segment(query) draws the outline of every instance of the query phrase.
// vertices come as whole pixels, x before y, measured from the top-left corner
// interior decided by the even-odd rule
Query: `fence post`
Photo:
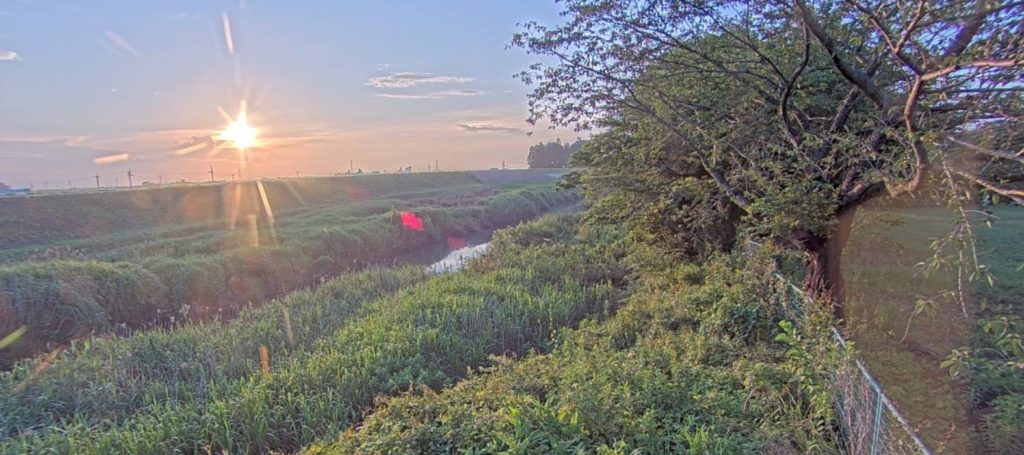
[[[882,408],[882,400],[880,391],[872,387],[872,391],[874,392],[875,400],[875,409],[873,423],[871,453],[873,455],[877,455],[878,451],[877,448],[881,426]]]

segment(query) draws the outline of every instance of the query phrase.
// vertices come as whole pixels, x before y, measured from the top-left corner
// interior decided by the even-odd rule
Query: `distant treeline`
[[[528,157],[528,166],[531,168],[563,168],[567,167],[570,156],[584,145],[584,141],[580,140],[570,143],[562,143],[560,139],[556,139],[556,141],[544,143],[539,143],[530,147]]]

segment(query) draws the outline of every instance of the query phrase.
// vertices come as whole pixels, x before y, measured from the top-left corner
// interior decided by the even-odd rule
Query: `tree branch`
[[[867,74],[846,62],[840,54],[837,45],[833,39],[823,28],[803,0],[794,0],[798,14],[802,20],[829,54],[834,65],[841,75],[857,87],[880,108],[885,108],[888,104],[888,98],[879,87],[875,85]]]
[[[1024,205],[1024,190],[1004,187],[996,183],[974,174],[954,169],[950,171],[988,190],[1011,199],[1017,203]]]

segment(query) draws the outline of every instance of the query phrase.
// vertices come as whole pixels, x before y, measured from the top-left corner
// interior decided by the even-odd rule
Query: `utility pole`
[[[132,180],[133,174],[131,170],[130,169],[127,171],[127,175],[129,184],[129,188],[131,188],[133,187]]]
[[[99,175],[95,175],[96,185],[97,188],[100,188],[100,177]]]
[[[159,174],[158,175],[158,184],[161,185],[163,184],[162,179],[162,173],[161,173]]]
[[[350,167],[349,171],[350,173],[354,172],[354,160],[352,159],[350,159]]]
[[[438,160],[435,160],[434,169],[435,171],[439,171],[439,169]]]
[[[209,172],[210,176],[210,181],[212,182],[216,181],[214,179],[214,170],[212,165],[211,164]]]

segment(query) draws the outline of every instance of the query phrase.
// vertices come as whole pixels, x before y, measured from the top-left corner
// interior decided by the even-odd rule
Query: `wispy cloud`
[[[118,49],[135,57],[140,57],[141,55],[124,37],[113,31],[108,29],[109,30],[104,30],[104,34],[109,42],[111,44]]]
[[[384,98],[392,99],[413,100],[434,99],[438,99],[439,97],[426,94],[404,94],[384,93],[376,94],[376,96]]]
[[[175,148],[174,153],[179,156],[186,155],[201,151],[212,151],[215,147],[215,141],[211,136],[207,135],[203,136],[193,136],[186,140],[179,142],[178,146]]]
[[[118,153],[114,154],[97,157],[93,160],[95,164],[109,164],[129,160],[129,153]]]
[[[463,89],[459,90],[449,90],[437,92],[432,93],[435,95],[447,97],[460,96],[480,96],[486,94],[486,92],[478,90],[468,89]]]
[[[414,87],[427,84],[441,84],[464,83],[472,82],[476,79],[471,77],[437,75],[430,73],[402,72],[398,72],[387,75],[370,78],[366,84],[367,85],[378,88],[405,88]]]
[[[18,53],[14,51],[5,49],[0,49],[0,61],[9,61],[20,60],[20,57]]]
[[[480,132],[487,133],[497,133],[515,135],[523,135],[527,134],[527,131],[521,128],[498,125],[490,123],[465,123],[456,125],[459,129],[465,132],[476,133]]]
[[[422,94],[408,94],[382,93],[375,95],[380,97],[394,99],[407,99],[411,100],[434,99],[440,99],[454,97],[463,97],[480,96],[486,93],[484,91],[468,89],[464,89],[462,90],[449,90],[433,92]]]

